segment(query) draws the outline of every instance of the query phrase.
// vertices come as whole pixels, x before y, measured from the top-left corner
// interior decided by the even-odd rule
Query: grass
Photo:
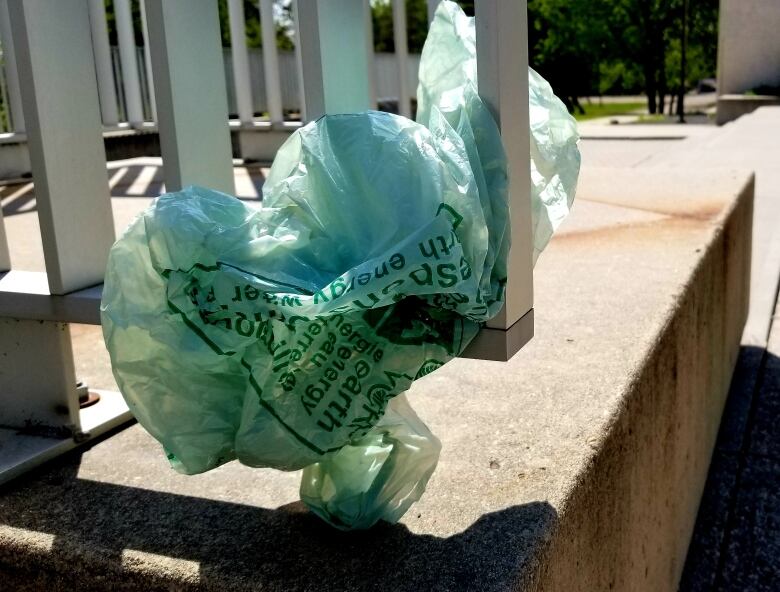
[[[618,115],[624,115],[634,111],[646,109],[646,103],[602,103],[604,104],[582,102],[585,114],[575,113],[576,120],[583,121],[596,118],[613,116]]]

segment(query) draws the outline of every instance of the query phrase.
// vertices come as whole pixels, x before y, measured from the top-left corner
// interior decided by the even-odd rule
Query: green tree
[[[375,52],[394,52],[394,43],[392,9],[391,0],[372,0],[372,15]],[[427,5],[426,0],[406,0],[407,32],[409,52],[420,53],[426,39],[428,28]],[[474,0],[458,0],[458,3],[468,15],[474,15]]]
[[[294,45],[292,33],[292,0],[275,0],[276,24],[276,43],[278,48],[284,50],[294,50]],[[254,48],[262,47],[262,35],[258,3],[254,0],[244,0],[244,7],[246,26],[246,38],[248,46]],[[217,4],[219,13],[221,38],[223,47],[229,47],[231,39],[228,7],[227,0],[218,0]],[[140,0],[131,0],[131,4],[136,46],[143,46],[143,41],[140,6]],[[114,46],[118,44],[116,29],[116,21],[113,0],[105,0],[106,13],[110,44]]]
[[[375,0],[372,4],[372,16],[374,43],[375,52],[395,52],[395,47],[393,29],[393,14],[391,0]],[[427,12],[427,5],[425,0],[406,0],[406,8],[408,51],[415,53],[420,53],[424,44],[428,29]]]
[[[292,0],[276,0],[274,6],[277,17],[276,24],[276,43],[278,48],[284,50],[294,50],[294,44],[292,34]],[[246,41],[249,48],[262,48],[262,32],[259,7],[257,0],[243,0],[245,19]],[[229,15],[227,0],[218,0],[218,7],[220,18],[222,42],[223,47],[229,47],[231,42]]]
[[[557,93],[565,98],[570,109],[577,105],[576,97],[588,94],[645,92],[650,113],[662,113],[669,93],[675,94],[680,85],[683,0],[529,0],[529,37],[531,64],[550,81]],[[715,71],[717,35],[717,0],[689,0],[688,17],[688,66],[684,88],[690,88],[698,79],[713,76]]]
[[[650,113],[663,112],[668,97],[680,88],[683,0],[528,0],[530,64],[544,76],[572,110],[578,106],[577,97],[594,94],[646,93]],[[688,0],[687,64],[684,88],[692,88],[698,80],[715,76],[717,49],[718,0]],[[372,0],[372,17],[375,51],[394,52],[392,8],[390,0]],[[428,30],[426,0],[406,0],[408,51],[421,52]],[[275,0],[277,46],[281,49],[294,50],[294,25],[292,15],[292,0]],[[251,47],[262,47],[262,34],[257,0],[244,0],[247,44]],[[227,0],[218,0],[223,46],[231,45]],[[117,44],[113,0],[105,0],[111,44]],[[137,44],[142,45],[139,0],[131,0]],[[474,13],[474,0],[460,0],[460,4],[469,15]]]
[[[532,66],[545,76],[570,110],[580,108],[576,97],[598,92],[599,64],[604,59],[610,34],[608,27],[609,0],[530,0],[528,8],[529,14],[529,61]]]

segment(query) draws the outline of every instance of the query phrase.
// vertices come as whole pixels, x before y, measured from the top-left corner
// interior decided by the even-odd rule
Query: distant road
[[[646,96],[642,95],[622,96],[601,96],[581,97],[579,101],[584,102],[589,101],[593,103],[611,103],[615,104],[626,103],[643,103],[647,101]],[[715,105],[717,100],[717,93],[713,92],[709,93],[700,93],[702,94],[692,93],[686,94],[685,101],[686,109],[694,107],[704,108]]]

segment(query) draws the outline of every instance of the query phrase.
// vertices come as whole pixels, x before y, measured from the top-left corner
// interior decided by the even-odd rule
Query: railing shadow
[[[327,526],[297,502],[272,509],[78,479],[79,454],[72,454],[47,472],[39,471],[0,490],[0,524],[55,535],[46,563],[65,579],[76,573],[87,579],[97,575],[110,587],[113,580],[124,583],[122,589],[156,589],[166,574],[143,574],[127,569],[126,549],[196,562],[199,566],[197,588],[219,590],[252,588],[266,590],[450,590],[495,590],[513,588],[520,573],[533,561],[540,544],[557,520],[556,512],[546,501],[519,505],[483,516],[463,532],[446,538],[412,533],[406,526],[382,524],[364,532],[344,533]],[[2,509],[13,507],[13,514]]]
[[[128,164],[123,166],[113,166],[108,171],[111,198],[152,199],[164,192],[163,167],[157,164]],[[22,183],[0,186],[0,200],[4,217],[36,211],[34,185],[30,180]],[[261,167],[257,166],[235,167],[237,197],[244,201],[258,202],[262,194],[262,187],[265,179]]]
[[[0,203],[2,203],[2,212],[4,217],[8,217],[17,214],[36,211],[36,206],[32,183],[27,182],[19,184],[9,185],[0,187]]]

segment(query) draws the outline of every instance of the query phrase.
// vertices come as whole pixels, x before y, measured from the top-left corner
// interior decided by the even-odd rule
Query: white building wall
[[[761,85],[780,86],[780,0],[720,0],[720,17],[718,71],[719,94],[739,94]]]

